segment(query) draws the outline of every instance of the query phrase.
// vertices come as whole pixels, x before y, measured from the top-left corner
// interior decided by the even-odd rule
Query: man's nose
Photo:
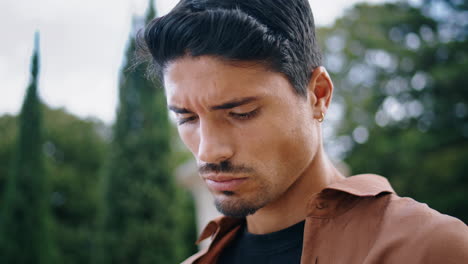
[[[206,122],[200,122],[199,135],[198,160],[207,163],[219,163],[229,159],[233,156],[234,152],[231,143],[231,141],[227,133],[221,129],[213,125],[211,125]]]

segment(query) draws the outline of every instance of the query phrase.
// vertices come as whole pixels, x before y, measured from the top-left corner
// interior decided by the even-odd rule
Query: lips
[[[242,177],[237,177],[222,175],[217,174],[215,175],[209,175],[205,177],[204,176],[205,181],[210,189],[221,192],[224,191],[233,191],[239,188],[240,185],[245,182],[248,178]]]

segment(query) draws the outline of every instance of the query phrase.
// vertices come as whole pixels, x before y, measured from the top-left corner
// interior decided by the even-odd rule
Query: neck
[[[335,182],[344,178],[333,165],[326,155],[321,147],[310,164],[306,169],[290,187],[286,192],[281,195],[278,199],[259,210],[254,214],[247,217],[247,225],[249,233],[258,234],[265,234],[281,230],[297,223],[305,219],[307,215],[307,205],[311,196],[312,195],[319,192],[327,186]]]

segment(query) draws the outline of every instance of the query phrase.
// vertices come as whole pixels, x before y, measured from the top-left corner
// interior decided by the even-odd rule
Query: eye
[[[195,116],[188,116],[190,117],[178,118],[177,120],[177,124],[179,125],[183,125],[183,124],[192,122],[196,120],[198,118]]]
[[[240,113],[230,112],[229,115],[236,119],[241,120],[247,120],[251,119],[257,115],[259,111],[259,109],[256,109],[250,112],[242,113]]]

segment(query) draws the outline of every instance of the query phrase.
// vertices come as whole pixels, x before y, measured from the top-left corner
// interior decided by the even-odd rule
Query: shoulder
[[[407,255],[413,259],[416,263],[459,263],[468,259],[468,227],[461,221],[453,217],[438,212],[428,207],[426,204],[420,203],[410,198],[403,198],[392,193],[382,219],[382,232],[380,237],[386,241],[387,246],[393,247],[398,254]]]
[[[340,219],[346,219],[345,223],[353,233],[358,235],[358,240],[364,241],[369,248],[366,259],[377,263],[384,263],[380,261],[385,259],[385,263],[462,263],[468,261],[468,227],[461,221],[453,217],[440,213],[424,204],[409,198],[399,197],[385,178],[377,175],[365,174],[346,178],[327,187],[323,192],[336,199],[342,196],[335,211],[345,212]],[[355,235],[353,243],[357,243]]]

